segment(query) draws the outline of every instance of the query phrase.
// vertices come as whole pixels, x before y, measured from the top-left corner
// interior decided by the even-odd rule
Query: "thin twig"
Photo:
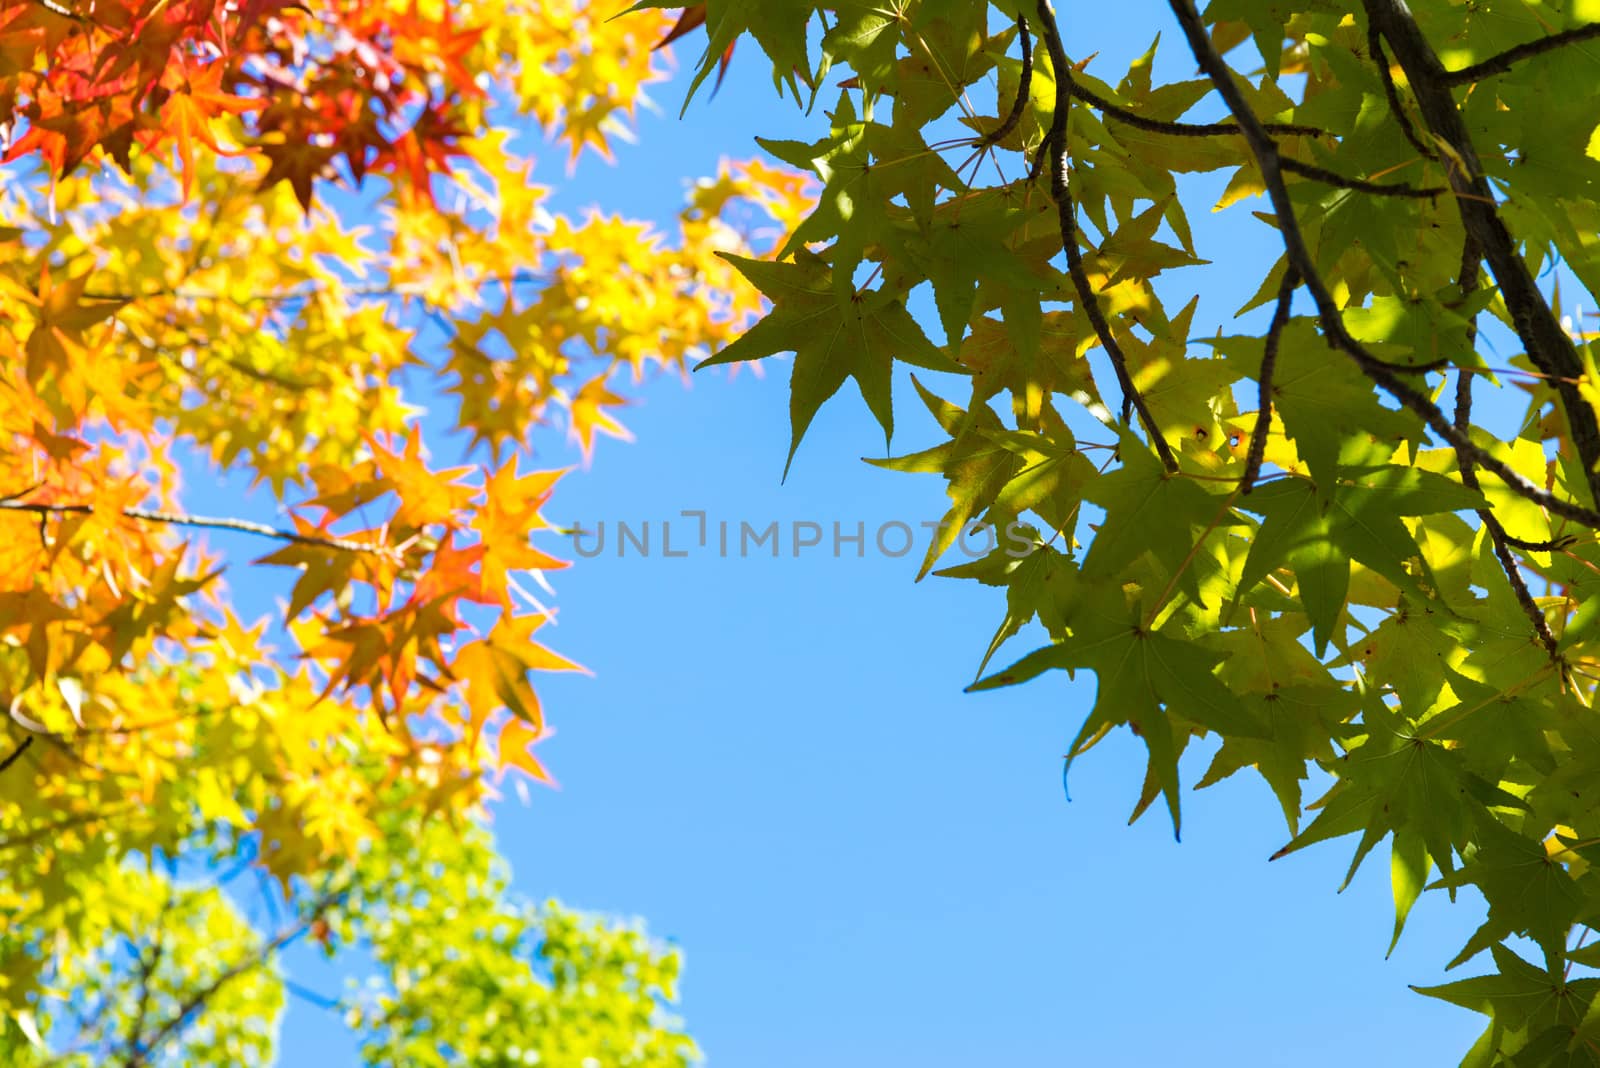
[[[1287,265],[1278,291],[1276,307],[1264,342],[1263,357],[1258,377],[1259,389],[1258,413],[1247,454],[1246,469],[1240,481],[1238,492],[1242,495],[1249,494],[1257,481],[1263,462],[1272,419],[1272,395],[1274,371],[1282,333],[1288,323],[1293,294],[1301,281],[1294,265]]]
[[[1022,64],[1018,90],[1009,112],[1001,125],[979,140],[976,147],[981,150],[989,148],[1005,138],[1017,127],[1031,94],[1031,85],[1033,73],[1033,61],[1032,44],[1025,18],[1019,14],[1017,21],[1018,38],[1020,43]]]
[[[1243,133],[1237,123],[1189,123],[1153,119],[1139,114],[1105,99],[1075,80],[1070,80],[1068,87],[1071,96],[1089,105],[1107,116],[1127,125],[1150,132],[1179,137],[1239,136]],[[1330,136],[1328,132],[1318,127],[1300,124],[1268,122],[1261,125],[1273,134],[1321,137]],[[1064,63],[1059,69],[1067,69]]]
[[[1427,159],[1436,160],[1437,154],[1422,141],[1403,106],[1383,44],[1381,35],[1375,25],[1369,22],[1367,42],[1370,58],[1378,68],[1392,115],[1399,125],[1405,138],[1421,156]]]
[[[1380,183],[1358,178],[1344,176],[1326,168],[1281,156],[1280,165],[1282,170],[1337,187],[1353,190],[1375,195],[1415,199],[1432,199],[1449,192],[1446,187],[1418,187],[1405,183]]]
[[[1445,84],[1453,86],[1472,82],[1492,75],[1509,72],[1517,62],[1582,41],[1600,37],[1600,23],[1591,23],[1516,46],[1506,50],[1476,64],[1453,71],[1445,71]]]
[[[396,550],[387,546],[331,536],[312,535],[242,519],[202,516],[131,507],[118,510],[120,514],[129,519],[187,527],[223,530],[271,538],[283,541],[343,551],[392,556]],[[0,499],[0,510],[34,513],[42,516],[56,514],[95,514],[96,506],[85,504],[60,504],[27,502],[10,499]]]
[[[0,763],[0,773],[5,772],[27,752],[34,742],[36,737],[32,734],[28,734]]]
[[[1533,627],[1536,636],[1552,659],[1557,657],[1558,642],[1543,611],[1537,605],[1522,573],[1520,565],[1511,552],[1511,540],[1499,519],[1489,508],[1475,510],[1490,536],[1494,552],[1521,608]],[[1455,426],[1464,435],[1471,431],[1472,375],[1458,373],[1455,398]],[[1476,245],[1469,235],[1463,254],[1459,284],[1465,296],[1478,289],[1481,259]],[[1475,466],[1470,457],[1458,456],[1458,464],[1463,484],[1470,489],[1481,489]],[[1475,345],[1477,330],[1476,316],[1468,320],[1467,337],[1469,345]]]
[[[140,952],[137,957],[137,971],[138,995],[128,1041],[135,1049],[143,1045],[143,1039],[150,1012],[150,1003],[155,975],[166,952],[166,936],[165,923],[177,901],[178,889],[169,877],[166,896],[155,924],[154,940],[148,952]]]
[[[1550,539],[1540,540],[1528,540],[1506,533],[1505,540],[1511,547],[1532,552],[1556,552],[1570,547],[1578,542],[1579,538],[1574,535],[1564,535]]]
[[[1066,167],[1068,156],[1068,121],[1072,83],[1071,70],[1048,0],[1038,0],[1041,37],[1050,56],[1057,76],[1055,105],[1051,128],[1040,148],[1040,159],[1048,154],[1051,171],[1051,194],[1057,205],[1060,234],[1069,270],[1078,298],[1113,366],[1123,394],[1122,421],[1130,421],[1132,410],[1137,409],[1155,451],[1168,471],[1177,472],[1178,464],[1143,396],[1138,390],[1129,373],[1125,356],[1105,318],[1084,268],[1078,242],[1074,202],[1070,192]]]
[[[85,299],[125,302],[129,303],[166,298],[183,300],[224,302],[242,305],[259,303],[276,304],[310,299],[328,293],[354,298],[410,298],[424,295],[434,282],[401,283],[386,281],[336,287],[329,283],[309,282],[277,292],[252,294],[238,297],[214,291],[164,287],[137,294],[93,291],[83,293]],[[549,281],[548,274],[520,271],[507,275],[488,275],[462,280],[476,287],[493,285],[508,287]]]
[[[289,993],[316,1007],[331,1011],[337,1011],[344,1007],[344,1002],[337,998],[322,994],[292,980],[285,978],[280,980]]]

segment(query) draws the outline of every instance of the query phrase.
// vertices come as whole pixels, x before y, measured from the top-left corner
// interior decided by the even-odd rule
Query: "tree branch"
[[[1390,110],[1407,140],[1422,157],[1432,160],[1438,159],[1436,153],[1422,141],[1403,106],[1382,41],[1382,37],[1375,25],[1369,22],[1367,41],[1369,56],[1377,67],[1384,87]]]
[[[34,734],[28,734],[0,763],[0,773],[4,772],[17,762],[27,752],[35,740]]]
[[[1277,355],[1282,333],[1288,322],[1293,293],[1301,281],[1293,264],[1287,266],[1277,294],[1277,302],[1264,344],[1262,364],[1258,375],[1259,391],[1258,412],[1247,455],[1246,470],[1240,482],[1238,491],[1242,496],[1250,493],[1259,476],[1272,420],[1272,385]]]
[[[1571,339],[1548,304],[1498,212],[1494,195],[1483,173],[1464,121],[1449,88],[1450,78],[1403,0],[1362,0],[1370,22],[1392,49],[1408,80],[1426,126],[1455,156],[1445,168],[1464,226],[1490,267],[1512,318],[1514,327],[1530,358],[1540,371],[1553,377],[1570,428],[1572,444],[1583,469],[1592,503],[1600,504],[1600,424],[1593,409],[1583,398],[1575,381],[1583,376],[1583,366]]]
[[[154,941],[148,952],[140,952],[137,956],[137,977],[138,991],[136,1007],[129,1034],[129,1043],[134,1048],[141,1048],[150,1013],[150,1004],[156,972],[166,952],[166,921],[177,902],[178,890],[169,873],[166,896],[154,927]]]
[[[1557,658],[1558,643],[1542,610],[1537,606],[1516,559],[1511,553],[1510,538],[1498,518],[1488,508],[1475,510],[1490,536],[1495,554],[1520,606],[1532,625],[1536,636],[1552,659]],[[1456,387],[1455,426],[1462,434],[1470,433],[1472,400],[1472,375],[1458,372]],[[1479,251],[1469,236],[1464,250],[1460,274],[1460,285],[1464,296],[1478,289],[1480,262]],[[1470,457],[1457,457],[1463,484],[1472,489],[1481,488],[1474,465]],[[1477,331],[1476,316],[1468,321],[1468,344],[1475,344]]]
[[[1061,240],[1079,303],[1088,317],[1115,370],[1123,396],[1123,422],[1129,422],[1133,409],[1137,409],[1155,451],[1168,471],[1177,472],[1178,464],[1144,398],[1131,379],[1125,357],[1105,318],[1084,268],[1078,243],[1074,201],[1070,192],[1066,167],[1068,156],[1068,121],[1072,85],[1071,70],[1048,0],[1038,0],[1040,32],[1057,76],[1055,105],[1051,128],[1040,148],[1040,160],[1048,154],[1051,173],[1051,194],[1056,203]]]
[[[1031,94],[1031,85],[1033,73],[1033,57],[1032,44],[1025,18],[1019,14],[1016,23],[1021,50],[1022,65],[1017,93],[1009,112],[999,127],[982,137],[975,146],[980,150],[990,148],[1009,135],[1018,125]]]
[[[187,527],[223,530],[276,539],[282,541],[343,551],[393,556],[396,551],[388,546],[330,536],[311,535],[242,519],[201,516],[131,507],[120,509],[120,514],[130,519]],[[10,499],[0,499],[0,510],[34,513],[39,515],[66,514],[93,515],[97,509],[87,504],[64,504],[34,503]]]
[[[1277,146],[1255,117],[1232,78],[1232,73],[1212,44],[1192,0],[1169,0],[1195,57],[1239,121],[1245,137],[1256,159],[1276,214],[1281,237],[1290,265],[1297,269],[1316,304],[1324,336],[1332,347],[1349,355],[1373,382],[1422,418],[1427,426],[1462,454],[1503,480],[1512,491],[1556,514],[1600,530],[1600,512],[1563,499],[1534,484],[1460,432],[1425,395],[1412,388],[1396,372],[1355,340],[1344,326],[1340,309],[1319,273],[1299,227],[1283,177]]]
[[[1296,174],[1337,187],[1353,190],[1375,195],[1417,199],[1432,199],[1450,191],[1445,187],[1418,187],[1405,183],[1378,183],[1359,178],[1347,177],[1325,168],[1286,157],[1280,157],[1280,165],[1283,171]]]
[[[1509,72],[1517,62],[1582,41],[1600,37],[1600,23],[1591,23],[1513,47],[1478,63],[1453,71],[1444,71],[1444,84],[1453,86],[1475,81],[1497,74]]]
[[[1067,87],[1070,95],[1123,124],[1150,132],[1180,137],[1240,136],[1243,132],[1237,123],[1210,123],[1202,124],[1152,119],[1120,106],[1100,96],[1071,78],[1063,55],[1063,63],[1057,69],[1067,71]],[[1278,123],[1262,123],[1264,128],[1274,134],[1326,137],[1332,135],[1318,127],[1300,124]]]

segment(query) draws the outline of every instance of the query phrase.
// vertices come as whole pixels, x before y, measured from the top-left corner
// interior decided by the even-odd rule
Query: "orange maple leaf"
[[[598,431],[625,441],[633,441],[633,435],[605,410],[607,406],[618,407],[625,405],[628,401],[610,390],[607,384],[607,375],[603,374],[583,385],[572,398],[569,408],[571,435],[580,442],[586,463],[592,455],[594,434]]]
[[[407,440],[402,454],[389,451],[372,438],[368,439],[375,463],[400,501],[395,521],[400,526],[418,528],[437,523],[448,523],[455,519],[458,511],[471,499],[472,489],[461,484],[461,479],[472,469],[463,467],[435,472],[428,467],[421,455],[421,433],[412,433]]]
[[[534,779],[554,789],[559,789],[559,785],[544,766],[530,751],[532,747],[554,735],[553,729],[528,724],[519,719],[512,718],[502,727],[498,737],[497,762],[501,778],[508,767],[516,767]]]
[[[123,300],[85,299],[84,295],[89,279],[88,272],[58,283],[52,279],[49,264],[41,265],[37,292],[32,292],[0,275],[0,308],[6,299],[15,300],[29,307],[36,324],[26,340],[27,376],[36,383],[49,368],[65,369],[73,359],[86,357],[84,334],[91,327],[114,314],[129,302]]]
[[[519,477],[514,457],[486,480],[484,503],[472,523],[484,550],[481,573],[484,594],[507,607],[511,604],[508,591],[510,571],[558,570],[569,566],[569,562],[551,556],[535,548],[530,541],[530,535],[536,530],[549,528],[538,512],[550,496],[554,485],[567,471],[563,470],[543,471]]]
[[[212,125],[221,115],[242,113],[263,108],[266,100],[241,97],[226,91],[221,83],[228,65],[218,60],[198,68],[171,68],[161,81],[173,90],[162,107],[165,129],[176,140],[183,196],[187,202],[193,188],[195,161],[195,141],[219,155],[235,155],[237,150],[221,147]]]

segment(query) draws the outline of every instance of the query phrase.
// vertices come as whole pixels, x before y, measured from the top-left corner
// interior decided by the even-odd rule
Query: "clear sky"
[[[881,523],[936,521],[946,506],[941,479],[877,471],[858,458],[882,453],[882,437],[851,384],[817,417],[786,484],[779,485],[788,439],[787,362],[768,361],[766,377],[718,373],[646,383],[626,418],[637,443],[601,442],[593,467],[564,481],[549,513],[555,521],[609,526],[605,554],[555,576],[562,616],[550,642],[596,674],[538,680],[556,736],[539,751],[563,787],[499,805],[495,827],[522,893],[641,917],[687,950],[682,1010],[714,1065],[743,1068],[1019,1065],[1393,1065],[1440,1062],[1440,1049],[1464,1052],[1479,1030],[1478,1016],[1410,993],[1405,984],[1434,982],[1481,915],[1425,894],[1393,959],[1384,960],[1392,919],[1385,848],[1376,852],[1349,891],[1336,895],[1353,841],[1267,863],[1287,836],[1270,791],[1245,776],[1186,798],[1183,844],[1158,806],[1134,828],[1124,826],[1144,772],[1143,746],[1121,732],[1075,765],[1072,803],[1062,796],[1061,756],[1094,699],[1093,677],[1053,674],[1019,689],[963,695],[1004,606],[998,591],[948,579],[912,583],[921,549],[899,560],[878,554],[869,536]],[[665,222],[681,203],[686,178],[713,172],[718,157],[756,154],[752,135],[816,138],[827,122],[774,100],[764,59],[745,43],[720,94],[676,118],[685,78],[657,88],[662,113],[641,118],[638,146],[620,145],[617,167],[587,160],[570,183],[552,146],[539,173],[565,209],[587,204]],[[1228,320],[1271,262],[1269,232],[1240,209],[1214,218],[1192,211],[1201,251],[1227,263],[1175,274],[1167,293],[1202,296],[1197,334]],[[1067,9],[1067,46],[1075,57],[1100,52],[1091,69],[1112,82],[1160,29],[1179,44],[1162,5],[1139,0],[1092,26]],[[783,525],[782,557],[720,558],[713,544],[678,560],[661,555],[660,521],[674,518],[673,548],[693,543],[689,508],[732,523]],[[299,1002],[286,1019],[283,1063],[305,1067],[344,1064],[351,1041],[324,1011]],[[903,378],[896,381],[896,454],[933,444],[935,428]],[[652,523],[652,557],[616,557],[616,522]],[[833,556],[832,523],[869,530],[866,558]],[[821,523],[823,546],[790,555],[793,522]],[[298,960],[297,978],[333,993],[338,979]],[[262,595],[280,576],[234,574],[233,586]],[[1001,652],[998,663],[1032,649],[1032,631]],[[1200,746],[1183,769],[1195,781],[1210,750]],[[1157,75],[1191,76],[1171,53]],[[567,463],[570,454],[552,438],[549,463]]]

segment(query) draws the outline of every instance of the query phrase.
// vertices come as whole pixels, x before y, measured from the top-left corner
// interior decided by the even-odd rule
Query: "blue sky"
[[[1481,916],[1425,894],[1393,959],[1384,960],[1392,919],[1385,850],[1379,850],[1344,895],[1335,894],[1354,843],[1342,842],[1268,864],[1287,837],[1270,791],[1244,776],[1185,798],[1185,841],[1176,845],[1163,811],[1125,827],[1145,767],[1143,746],[1122,732],[1075,765],[1072,803],[1062,797],[1061,755],[1093,702],[1093,676],[1050,676],[1020,689],[963,695],[1004,606],[997,591],[943,578],[913,583],[922,544],[908,557],[832,555],[831,524],[937,521],[946,506],[940,479],[882,472],[859,461],[882,452],[882,436],[851,385],[820,413],[783,485],[779,483],[788,443],[787,362],[769,361],[765,376],[713,374],[646,383],[626,418],[637,442],[602,441],[592,468],[563,482],[550,518],[611,529],[605,553],[556,576],[561,616],[550,642],[596,674],[539,680],[556,736],[539,751],[563,787],[499,805],[495,827],[523,894],[641,917],[687,951],[682,1010],[714,1065],[723,1066],[1217,1065],[1430,1064],[1476,1037],[1479,1017],[1408,992],[1405,984],[1434,982]],[[756,155],[753,135],[817,138],[826,124],[774,99],[763,59],[744,43],[722,92],[677,118],[685,77],[656,89],[662,113],[641,118],[638,146],[621,145],[615,168],[588,159],[567,181],[560,148],[546,148],[538,180],[558,186],[558,207],[587,205],[666,222],[681,204],[686,180],[713,172],[719,157]],[[1202,296],[1196,334],[1228,321],[1272,261],[1270,233],[1241,208],[1216,217],[1192,211],[1200,250],[1223,263],[1174,275],[1168,297]],[[698,549],[685,559],[617,557],[614,523],[674,520],[674,545],[691,540],[686,508],[723,520],[784,527],[782,557],[726,558]],[[1138,0],[1101,25],[1067,22],[1067,48],[1111,82],[1160,28],[1179,43],[1163,6]],[[337,1065],[352,1043],[322,1009],[297,1003],[285,1021],[284,1064]],[[935,428],[903,378],[896,379],[896,454],[933,444]],[[792,556],[789,534],[797,520],[822,524],[825,544]],[[280,575],[233,573],[240,594],[261,597]],[[1191,76],[1170,47],[1157,76]],[[998,663],[1031,649],[1029,632],[999,654]],[[1201,746],[1184,775],[1196,780],[1210,750]],[[554,437],[546,454],[553,465],[571,457]],[[336,979],[308,967],[298,977],[321,984]]]

